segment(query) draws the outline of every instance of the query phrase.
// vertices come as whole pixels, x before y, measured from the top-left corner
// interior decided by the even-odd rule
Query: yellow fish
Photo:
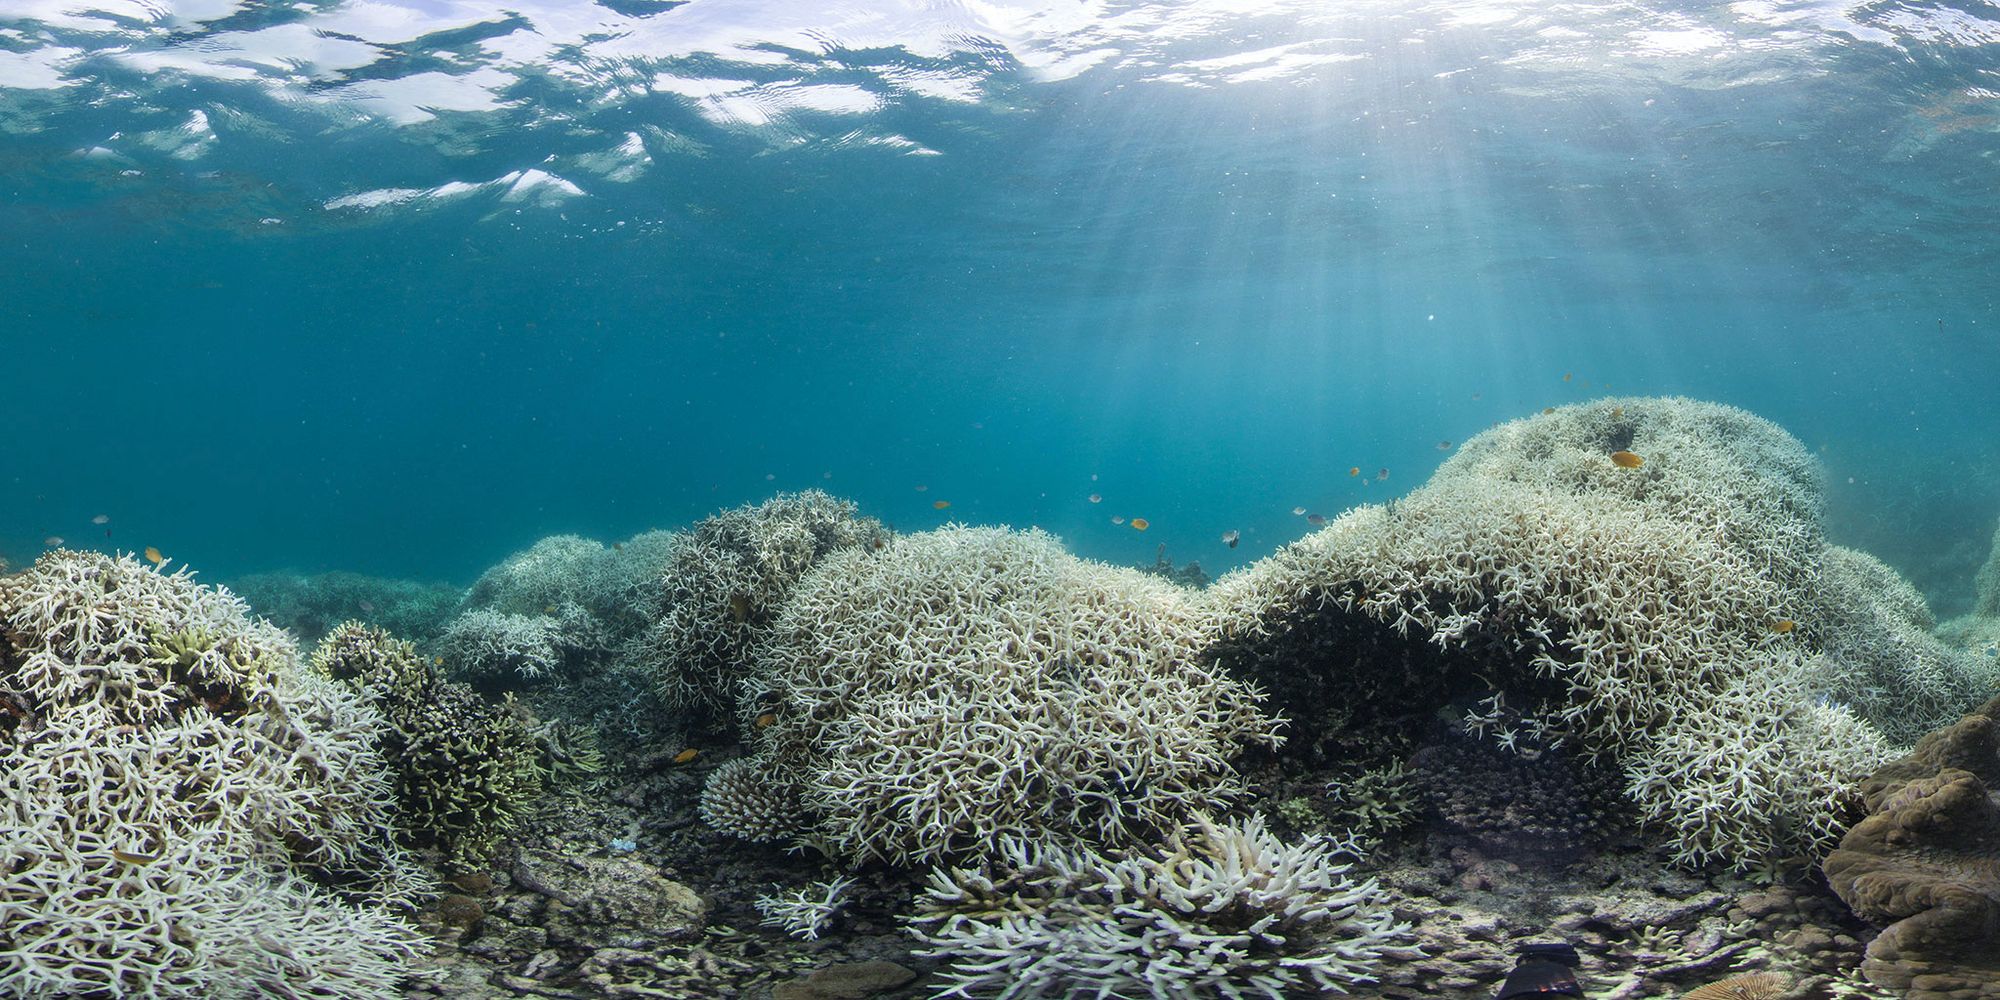
[[[950,501],[942,500],[935,500],[932,506],[937,510],[941,510],[948,509],[951,505]]]
[[[729,614],[733,622],[741,624],[747,621],[753,610],[750,598],[746,595],[738,593],[730,595],[729,604]]]
[[[160,550],[153,546],[147,546],[143,551],[143,555],[145,559],[156,567],[161,565],[166,561]]]
[[[1643,457],[1630,451],[1620,450],[1611,453],[1610,458],[1613,464],[1621,468],[1634,469],[1641,467],[1644,463]]]
[[[123,851],[118,849],[113,849],[111,853],[115,859],[126,864],[139,865],[146,865],[158,860],[158,855]]]
[[[1130,520],[1130,526],[1136,530],[1142,532],[1147,530],[1149,526],[1149,521],[1142,517],[1135,517]]]
[[[699,750],[694,748],[688,748],[675,755],[672,761],[676,764],[686,764],[695,760],[699,755]]]
[[[1792,632],[1796,627],[1796,623],[1790,619],[1780,619],[1772,624],[1772,630],[1780,634],[1786,634]]]
[[[765,713],[758,716],[755,721],[756,727],[760,729],[767,728],[776,723],[776,717],[774,713]]]

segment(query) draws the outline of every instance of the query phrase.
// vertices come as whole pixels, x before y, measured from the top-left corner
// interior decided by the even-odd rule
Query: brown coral
[[[1740,975],[1702,986],[1683,995],[1682,1000],[1774,1000],[1790,986],[1788,978],[1777,974],[1760,972]]]
[[[1911,1000],[1989,1000],[2000,997],[2000,793],[2000,698],[1996,698],[1955,724],[1924,738],[1910,755],[1885,767],[1864,785],[1864,797],[1873,814],[1854,827],[1824,864],[1825,875],[1835,891],[1860,917],[1887,927],[1869,946],[1861,969],[1875,984],[1907,992]]]

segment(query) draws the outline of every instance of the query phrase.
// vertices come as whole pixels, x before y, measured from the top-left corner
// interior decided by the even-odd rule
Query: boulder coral
[[[752,763],[718,775],[704,806],[717,827],[771,833],[770,799],[718,787],[754,772],[797,790],[803,806],[792,833],[849,860],[923,861],[997,851],[1010,837],[1070,837],[1096,844],[1126,844],[1177,828],[1193,811],[1220,809],[1241,790],[1230,761],[1246,746],[1277,744],[1277,722],[1257,709],[1257,693],[1194,655],[1208,640],[1191,592],[1145,574],[1077,559],[1044,532],[953,526],[830,554],[799,582],[755,648],[743,699],[757,751]],[[728,815],[736,802],[757,806],[756,816]]]
[[[1958,722],[1923,739],[1911,753],[1870,776],[1863,789],[1871,814],[1850,830],[1822,866],[1829,885],[1858,915],[1885,928],[1868,946],[1861,971],[1875,984],[1904,992],[1911,1000],[1992,1000],[2000,997],[2000,698],[1995,698]]]
[[[360,696],[302,670],[288,635],[248,615],[235,596],[127,557],[56,549],[19,574],[0,578],[0,995],[26,998],[130,995],[215,998],[282,996],[394,997],[420,937],[397,913],[431,884],[393,840],[390,772],[375,748],[385,720]]]
[[[1855,815],[1857,783],[1892,753],[1872,713],[1915,703],[1932,712],[1959,703],[1984,682],[1971,659],[1941,657],[1933,673],[1910,669],[1894,644],[1833,640],[1846,629],[1915,631],[1910,619],[1859,599],[1847,583],[1828,591],[1819,469],[1804,447],[1778,427],[1739,409],[1679,398],[1624,398],[1575,405],[1496,426],[1467,441],[1425,485],[1389,505],[1362,507],[1212,586],[1206,602],[1221,640],[1212,653],[1234,672],[1267,683],[1307,744],[1359,715],[1378,726],[1421,724],[1453,694],[1488,687],[1525,709],[1536,739],[1617,768],[1642,817],[1669,835],[1679,862],[1746,868],[1824,854]],[[1838,686],[1844,677],[1912,687],[1862,703],[1863,685]],[[1849,581],[1887,570],[1836,553]]]

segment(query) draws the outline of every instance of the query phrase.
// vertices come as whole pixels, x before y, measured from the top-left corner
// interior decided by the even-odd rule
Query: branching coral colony
[[[1350,863],[1337,860],[1341,846],[1322,842],[1283,845],[1255,818],[1224,824],[1199,816],[1159,848],[1112,854],[1027,840],[1008,840],[990,867],[937,867],[909,925],[932,949],[925,954],[952,959],[943,995],[1018,997],[1259,997],[1273,1000],[1318,995],[1370,982],[1383,959],[1412,957],[1407,927],[1396,922],[1385,894],[1373,882],[1349,878]]]
[[[1570,752],[1617,767],[1642,815],[1671,834],[1680,861],[1744,867],[1825,853],[1853,813],[1855,786],[1891,752],[1884,728],[1899,737],[1918,729],[1897,714],[1964,711],[1992,681],[1983,663],[1939,647],[1913,625],[1909,594],[1857,584],[1887,570],[1827,547],[1821,530],[1819,472],[1805,448],[1774,425],[1732,407],[1672,399],[1605,399],[1494,427],[1466,443],[1427,484],[1392,505],[1361,507],[1257,564],[1221,579],[1206,595],[1224,664],[1257,679],[1303,678],[1317,685],[1275,690],[1277,707],[1300,719],[1324,716],[1328,695],[1324,661],[1297,662],[1318,630],[1379,637],[1385,629],[1429,655],[1405,657],[1412,676],[1368,677],[1378,705],[1395,706],[1383,690],[1440,699],[1404,707],[1425,715],[1448,693],[1492,684],[1569,742]],[[1883,632],[1888,622],[1906,642],[1868,641],[1850,633]]]
[[[1223,808],[1241,789],[1229,762],[1245,745],[1277,743],[1276,721],[1258,711],[1254,690],[1195,660],[1205,637],[1188,591],[1144,574],[1077,559],[1040,531],[953,527],[897,538],[881,549],[851,549],[832,554],[800,582],[759,645],[742,691],[744,714],[766,723],[751,730],[758,750],[749,763],[716,774],[702,805],[712,824],[740,832],[806,839],[845,859],[905,863],[994,850],[1011,838],[1064,835],[1100,844],[1130,843],[1178,827],[1193,810]]]
[[[233,596],[127,558],[57,549],[21,573],[0,581],[0,762],[0,995],[29,998],[128,995],[213,998],[285,995],[392,997],[419,935],[392,911],[430,885],[390,838],[393,797],[388,769],[375,750],[384,719],[362,698],[301,670],[288,636],[249,618]]]

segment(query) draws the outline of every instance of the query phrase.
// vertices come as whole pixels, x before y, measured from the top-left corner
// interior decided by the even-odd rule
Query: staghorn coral
[[[880,548],[890,536],[877,520],[857,516],[855,504],[814,489],[714,514],[673,540],[657,598],[658,614],[645,655],[654,670],[662,696],[671,708],[708,712],[731,705],[751,667],[751,642],[796,584],[819,562],[839,550]]]
[[[1607,399],[1495,427],[1466,442],[1427,484],[1390,506],[1360,508],[1210,588],[1208,606],[1223,640],[1212,653],[1235,673],[1270,680],[1279,703],[1315,743],[1314,724],[1338,697],[1399,737],[1452,693],[1487,685],[1523,700],[1578,753],[1624,770],[1627,795],[1673,840],[1678,861],[1742,866],[1828,850],[1856,804],[1852,788],[1889,752],[1879,733],[1850,707],[1832,702],[1813,662],[1819,637],[1871,622],[1813,618],[1823,601],[1819,472],[1808,452],[1777,427],[1737,409],[1682,399]],[[1340,653],[1356,636],[1390,654],[1374,662]],[[1620,467],[1608,455],[1624,449],[1644,456],[1642,467]]]
[[[763,916],[761,925],[783,929],[791,936],[810,941],[816,940],[845,906],[847,902],[840,897],[855,880],[848,877],[837,877],[830,881],[819,881],[802,888],[761,896],[754,900],[754,906]]]
[[[929,948],[921,954],[952,960],[937,996],[1068,997],[1076,996],[1263,997],[1273,1000],[1320,994],[1374,981],[1375,971],[1384,959],[1413,957],[1407,927],[1398,923],[1377,884],[1348,877],[1352,865],[1335,860],[1341,848],[1320,841],[1280,844],[1257,817],[1222,825],[1198,815],[1191,827],[1173,832],[1159,848],[1110,856],[1088,848],[1015,840],[1004,843],[997,869],[936,867],[908,925]]]
[[[1977,574],[1973,606],[1969,613],[1944,623],[1936,630],[1940,640],[1992,663],[2000,663],[2000,528],[1996,528],[1992,550]]]
[[[2000,698],[1995,698],[1956,723],[1924,738],[1910,754],[1884,767],[1867,781],[1863,792],[1873,813],[1852,828],[1822,866],[1829,885],[1859,916],[1886,928],[1869,944],[1861,969],[1874,984],[1906,992],[1910,1000],[1990,1000],[2000,996]]]
[[[325,677],[350,684],[367,697],[389,722],[380,739],[382,753],[396,769],[397,824],[412,844],[438,846],[449,868],[471,870],[484,863],[543,787],[545,750],[515,713],[487,702],[465,685],[448,681],[411,646],[374,627],[351,621],[332,630],[313,655],[312,668]]]
[[[451,621],[436,643],[437,652],[454,675],[491,687],[540,681],[598,658],[609,645],[594,617],[574,602],[556,606],[552,614],[522,615],[480,608],[463,613]]]
[[[0,994],[28,998],[117,995],[220,998],[260,996],[392,997],[420,939],[396,913],[430,888],[390,836],[391,791],[386,766],[373,748],[384,720],[357,696],[300,670],[288,636],[257,620],[228,592],[196,585],[186,570],[167,574],[131,558],[55,549],[23,572],[0,582],[0,820]]]
[[[829,556],[797,586],[758,647],[759,683],[744,685],[745,714],[768,713],[770,725],[755,729],[756,764],[802,787],[807,812],[798,822],[837,855],[905,862],[995,849],[1008,838],[1047,834],[1114,844],[1176,826],[1193,810],[1219,807],[1240,790],[1229,761],[1247,744],[1276,745],[1276,723],[1256,709],[1254,691],[1193,658],[1205,639],[1188,591],[1141,573],[1076,559],[1041,531],[951,526],[897,539],[882,550],[850,549]]]
[[[1868,554],[1830,545],[1822,552],[1816,611],[1806,626],[1809,640],[1820,652],[1808,662],[1809,679],[1817,690],[1848,705],[1883,731],[1890,740],[1904,746],[1957,719],[1966,708],[1989,696],[1994,687],[1995,667],[1966,649],[1957,648],[1933,635],[1936,623],[1922,595],[1892,569]]]

